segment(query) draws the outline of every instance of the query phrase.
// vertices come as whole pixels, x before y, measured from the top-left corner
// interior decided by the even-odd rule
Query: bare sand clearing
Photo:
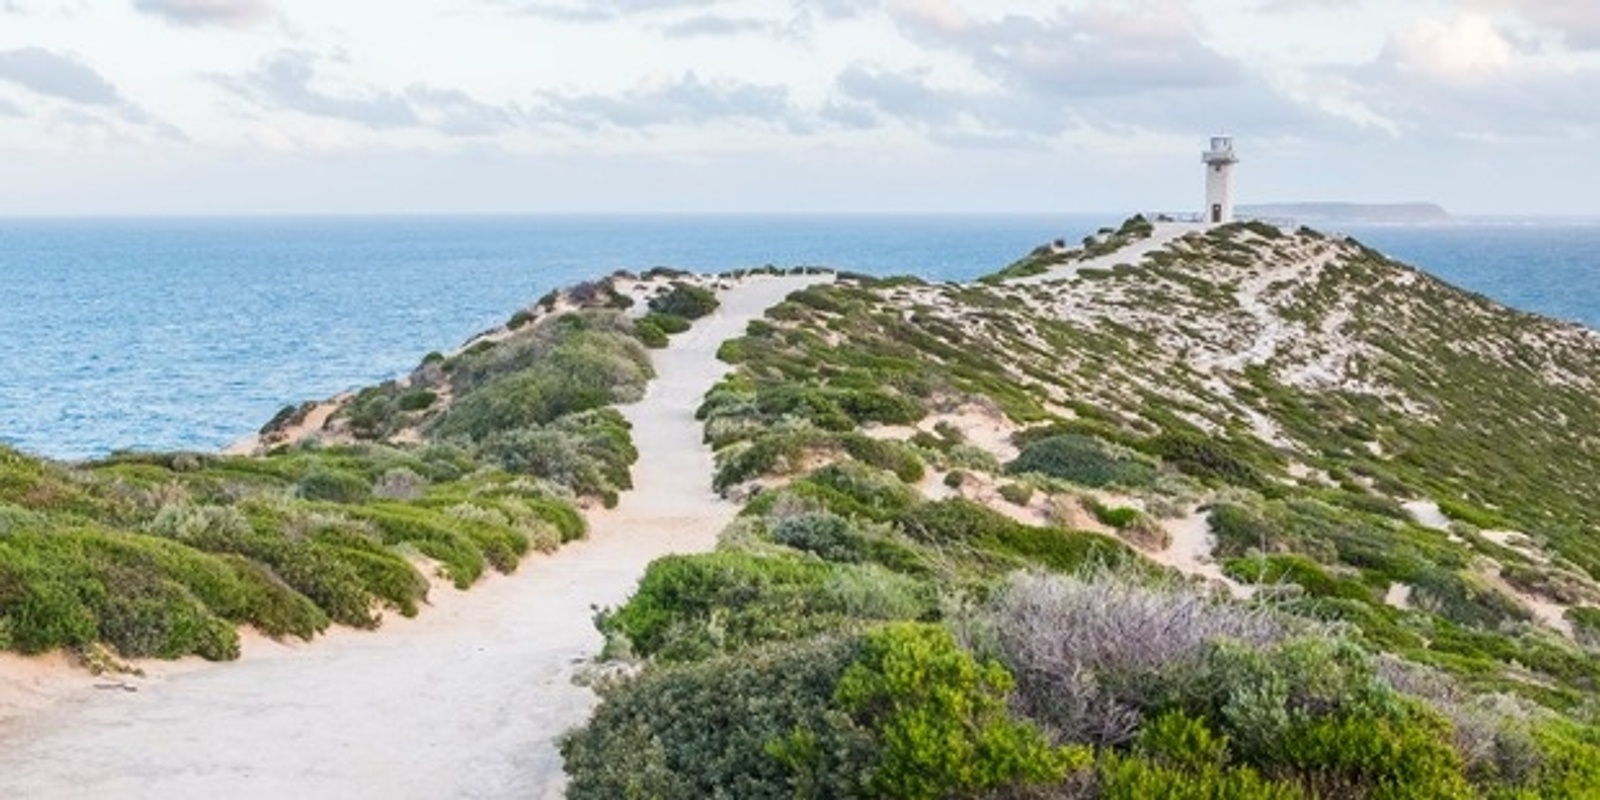
[[[626,409],[641,456],[634,473],[637,490],[624,495],[617,510],[593,514],[591,538],[529,562],[515,576],[497,576],[469,592],[435,589],[433,606],[415,620],[393,619],[379,632],[338,631],[314,643],[286,645],[248,637],[243,660],[229,665],[149,664],[149,679],[126,679],[137,691],[121,689],[122,678],[97,679],[68,669],[57,659],[0,659],[0,730],[0,797],[72,797],[385,798],[560,797],[565,782],[555,742],[563,731],[585,719],[596,698],[571,680],[602,644],[592,625],[593,609],[623,601],[648,562],[667,553],[709,549],[736,509],[716,498],[710,487],[712,460],[693,415],[701,397],[726,369],[713,356],[720,341],[741,334],[747,321],[791,292],[824,276],[756,276],[723,293],[723,307],[656,353],[657,378],[643,401]]]
[[[1444,514],[1437,503],[1426,500],[1415,500],[1402,503],[1402,506],[1420,526],[1448,532],[1453,525],[1449,517]]]
[[[1224,584],[1235,597],[1248,597],[1254,595],[1254,588],[1239,583],[1226,575],[1212,557],[1216,541],[1210,528],[1208,512],[1197,509],[1187,516],[1162,523],[1170,538],[1169,546],[1162,551],[1145,553],[1146,556],[1157,563],[1176,569],[1186,575],[1204,578],[1208,581]]]

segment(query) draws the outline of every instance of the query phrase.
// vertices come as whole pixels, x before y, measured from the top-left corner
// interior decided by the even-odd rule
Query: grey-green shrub
[[[674,315],[688,319],[696,319],[712,313],[720,304],[714,291],[681,281],[674,281],[667,291],[650,299],[648,306],[650,310],[657,313]]]
[[[1068,434],[1035,441],[1024,447],[1017,458],[1005,466],[1007,472],[1013,474],[1035,472],[1087,486],[1098,487],[1114,484],[1129,486],[1146,486],[1155,476],[1155,468],[1144,460],[1096,438],[1075,434]]]

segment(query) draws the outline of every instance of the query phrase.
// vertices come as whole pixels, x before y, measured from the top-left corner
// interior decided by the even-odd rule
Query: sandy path
[[[641,457],[635,469],[636,491],[624,495],[618,509],[592,516],[592,536],[549,557],[530,560],[516,576],[494,578],[468,593],[436,588],[434,605],[415,620],[396,619],[379,632],[337,631],[316,643],[288,646],[260,640],[247,641],[239,664],[157,666],[138,691],[96,690],[81,676],[63,677],[61,698],[38,686],[29,695],[39,701],[0,725],[0,797],[311,798],[560,797],[564,780],[554,743],[562,731],[586,718],[595,698],[570,680],[602,643],[592,626],[593,608],[623,601],[648,561],[666,553],[707,549],[735,509],[710,491],[711,459],[692,414],[702,395],[726,369],[713,356],[720,341],[741,333],[748,319],[819,276],[762,277],[723,293],[723,308],[655,354],[659,377],[641,403],[626,408]],[[23,678],[16,661],[0,661],[0,680]]]
[[[1208,512],[1197,509],[1186,517],[1163,521],[1162,525],[1170,537],[1169,546],[1162,551],[1145,553],[1146,556],[1157,563],[1176,569],[1185,574],[1225,584],[1236,597],[1250,597],[1254,592],[1253,587],[1242,585],[1225,574],[1213,558],[1216,539],[1210,528]]]

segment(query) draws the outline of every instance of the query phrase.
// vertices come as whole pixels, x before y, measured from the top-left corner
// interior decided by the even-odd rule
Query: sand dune
[[[747,321],[791,292],[823,276],[756,276],[723,293],[723,307],[655,355],[659,376],[642,402],[626,408],[641,457],[635,468],[636,491],[626,494],[617,509],[592,516],[592,537],[465,593],[436,587],[433,606],[415,620],[394,619],[378,632],[338,631],[311,644],[287,645],[252,638],[240,663],[149,665],[150,678],[104,683],[35,659],[0,660],[9,695],[0,694],[0,797],[294,797],[299,798],[560,797],[564,780],[554,743],[563,730],[585,719],[595,699],[571,680],[602,644],[592,625],[593,609],[623,601],[649,561],[666,553],[707,549],[736,508],[716,498],[710,487],[712,460],[692,415],[702,395],[726,369],[713,355],[721,341],[741,333]]]

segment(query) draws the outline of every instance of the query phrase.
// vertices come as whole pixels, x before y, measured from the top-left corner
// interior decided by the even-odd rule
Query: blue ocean
[[[763,265],[820,265],[874,274],[912,274],[936,280],[970,279],[997,269],[1051,238],[1077,239],[1123,214],[1065,216],[690,216],[0,220],[0,442],[61,459],[93,457],[117,449],[218,449],[252,432],[281,407],[404,374],[429,350],[446,349],[495,324],[553,288],[623,269],[638,271],[662,265],[708,272]],[[1384,227],[1346,230],[1366,243],[1450,281],[1522,309],[1600,327],[1600,224],[1478,224],[1427,228]]]

